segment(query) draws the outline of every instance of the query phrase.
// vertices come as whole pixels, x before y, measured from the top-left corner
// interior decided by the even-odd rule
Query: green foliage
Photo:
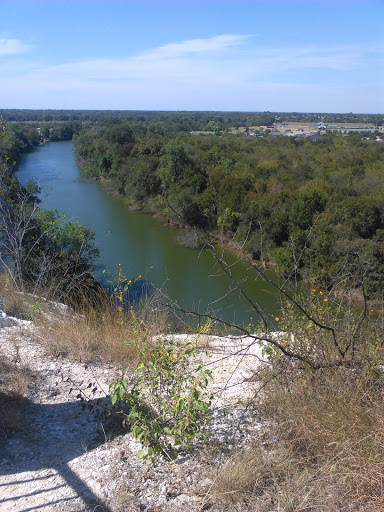
[[[239,223],[240,213],[232,210],[230,207],[226,208],[223,215],[218,217],[217,222],[218,227],[223,228],[225,232],[234,230]]]
[[[301,230],[305,230],[311,227],[313,223],[315,214],[321,213],[324,210],[326,201],[325,196],[317,191],[310,191],[310,192],[303,194],[293,203],[288,215],[293,228],[298,228]]]
[[[378,229],[384,229],[384,204],[371,197],[363,197],[358,198],[354,197],[346,198],[340,205],[340,214],[344,219],[345,223],[354,235],[366,239],[372,238],[376,233]]]
[[[48,125],[42,126],[41,135],[44,136],[52,141],[57,141],[72,140],[74,134],[79,132],[81,127],[81,123],[77,121],[68,121],[64,122],[60,122],[52,123],[50,128]]]
[[[188,136],[187,131],[220,127],[220,131],[236,125],[248,127],[273,122],[274,116],[270,112],[249,115],[245,118],[239,113],[116,113],[114,120],[106,120],[107,114],[94,113],[99,122],[85,126],[75,141],[78,155],[87,176],[107,176],[115,190],[124,195],[136,206],[147,207],[177,221],[206,230],[225,230],[226,235],[240,241],[240,236],[247,237],[246,248],[253,256],[261,255],[259,229],[263,235],[262,253],[264,261],[276,263],[288,275],[294,268],[298,279],[304,274],[326,288],[353,253],[369,262],[371,268],[378,267],[384,256],[380,233],[384,228],[384,189],[381,177],[384,164],[384,145],[368,140],[362,140],[360,135],[347,136],[328,132],[320,141],[268,136],[262,138],[225,136]],[[381,273],[370,271],[370,286],[377,291],[383,284]],[[318,122],[311,114],[286,114],[286,118],[296,122],[299,118]],[[359,116],[349,114],[341,117],[358,122]],[[358,267],[351,265],[348,271],[356,273]],[[332,122],[332,115],[325,115],[325,122]],[[370,242],[363,251],[363,239]],[[227,216],[228,211],[234,212],[235,216]]]
[[[192,162],[180,141],[176,140],[173,140],[167,145],[165,154],[161,159],[158,174],[162,182],[163,189],[168,189],[171,185],[184,177],[188,172]]]
[[[126,174],[127,181],[124,189],[124,193],[127,197],[131,197],[133,200],[141,202],[144,201],[150,197],[156,195],[160,192],[161,182],[160,178],[154,172],[157,167],[157,163],[153,157],[147,157],[143,156],[140,160],[133,161],[128,172]]]
[[[139,458],[150,459],[154,462],[160,453],[172,459],[177,458],[177,448],[186,446],[198,436],[202,425],[207,422],[210,412],[210,398],[207,389],[211,372],[201,366],[193,369],[197,356],[195,343],[162,339],[152,344],[148,343],[140,353],[136,371],[135,382],[131,388],[127,380],[118,378],[110,383],[110,395],[112,403],[125,402],[125,408],[121,411],[129,424],[133,435],[143,445],[138,454]]]

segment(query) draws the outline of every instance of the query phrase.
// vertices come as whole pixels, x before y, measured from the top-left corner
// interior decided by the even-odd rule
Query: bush
[[[196,361],[197,354],[196,345],[190,342],[161,339],[144,346],[140,353],[133,386],[129,390],[129,382],[124,379],[118,379],[111,382],[110,389],[111,403],[124,402],[125,406],[121,411],[130,427],[135,438],[142,443],[142,448],[138,454],[139,458],[150,459],[155,462],[157,455],[162,454],[171,459],[175,459],[178,454],[176,448],[183,447],[196,438],[202,426],[208,419],[210,407],[210,397],[207,392],[208,380],[212,373],[199,365],[195,371],[191,365]]]

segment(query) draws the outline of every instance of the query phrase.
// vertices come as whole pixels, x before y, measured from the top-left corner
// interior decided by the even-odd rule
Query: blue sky
[[[384,113],[384,0],[103,0],[0,0],[0,108],[126,109],[141,110],[215,110]]]

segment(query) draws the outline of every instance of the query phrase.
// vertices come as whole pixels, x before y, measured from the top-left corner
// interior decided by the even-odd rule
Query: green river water
[[[42,207],[66,214],[69,219],[78,220],[95,230],[95,242],[100,251],[100,257],[96,267],[96,275],[106,286],[116,274],[117,265],[121,264],[126,278],[135,280],[139,275],[143,276],[134,285],[138,295],[143,286],[152,283],[157,288],[161,288],[174,301],[183,307],[201,312],[215,311],[227,321],[245,324],[258,322],[258,317],[236,290],[227,295],[230,285],[226,277],[218,274],[218,268],[212,255],[206,250],[201,251],[180,246],[176,240],[178,232],[164,221],[143,212],[130,210],[124,203],[124,199],[107,194],[98,182],[82,180],[76,161],[72,142],[51,142],[40,146],[31,153],[24,156],[18,168],[17,175],[22,184],[33,178],[41,188]],[[279,313],[275,294],[271,286],[255,278],[245,263],[236,263],[232,269],[237,278],[245,281],[243,287],[254,301],[261,305],[271,319]],[[234,263],[237,257],[227,250],[225,257],[227,262]]]

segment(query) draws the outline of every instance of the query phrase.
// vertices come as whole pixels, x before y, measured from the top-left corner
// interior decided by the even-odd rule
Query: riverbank
[[[126,207],[132,211],[140,211],[153,217],[162,219],[175,230],[175,240],[183,247],[194,249],[202,249],[207,243],[221,249],[232,253],[236,256],[240,256],[256,265],[260,265],[265,269],[271,269],[275,268],[275,264],[269,260],[257,260],[253,258],[251,253],[243,250],[246,240],[238,242],[224,235],[223,231],[203,231],[198,228],[194,228],[185,223],[181,218],[176,219],[168,216],[162,210],[154,208],[150,208],[148,204],[134,203],[123,196],[113,187],[112,182],[104,177],[99,177],[95,178],[84,178],[91,181],[99,182],[105,192],[113,197],[117,197],[123,200]]]

